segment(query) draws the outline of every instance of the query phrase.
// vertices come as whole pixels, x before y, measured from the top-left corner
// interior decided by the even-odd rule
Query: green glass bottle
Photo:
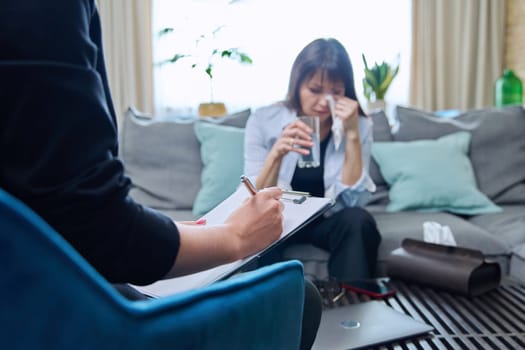
[[[522,104],[523,88],[521,80],[517,77],[513,71],[509,69],[505,69],[502,76],[496,80],[494,88],[494,102],[495,106],[500,107],[510,105]]]

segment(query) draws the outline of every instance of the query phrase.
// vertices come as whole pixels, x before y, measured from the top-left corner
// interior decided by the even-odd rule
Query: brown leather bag
[[[391,277],[422,284],[470,296],[479,295],[498,287],[501,279],[501,268],[497,262],[486,261],[481,251],[459,247],[448,246],[410,239],[404,239],[401,247],[391,252],[386,261],[386,272]]]

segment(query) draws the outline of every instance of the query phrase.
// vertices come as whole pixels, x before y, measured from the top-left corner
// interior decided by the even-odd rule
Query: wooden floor
[[[506,279],[499,288],[477,297],[466,297],[414,284],[407,284],[397,281],[391,282],[398,291],[394,296],[384,300],[389,306],[414,318],[433,326],[435,330],[432,335],[385,345],[374,349],[525,349],[525,285]],[[337,299],[338,291],[336,287],[332,288],[328,287],[321,289],[324,298],[325,308],[337,307],[351,303],[367,301],[371,298],[361,294],[347,292]],[[335,297],[337,302],[331,302]]]

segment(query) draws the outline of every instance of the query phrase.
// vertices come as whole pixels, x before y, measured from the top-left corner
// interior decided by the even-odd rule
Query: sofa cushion
[[[513,248],[512,252],[513,254],[510,261],[510,273],[513,277],[517,278],[521,281],[525,281],[525,243],[520,245]]]
[[[369,202],[376,204],[388,204],[388,185],[381,173],[377,163],[374,158],[372,158],[369,167],[369,174],[376,186],[376,190],[372,195]],[[393,140],[393,137],[391,131],[391,127],[387,118],[383,110],[379,110],[369,115],[373,122],[373,138],[374,142],[389,142]]]
[[[204,165],[201,176],[201,187],[198,193],[193,206],[193,214],[197,216],[203,215],[220,203],[236,190],[240,183],[240,179],[243,169],[244,129],[234,127],[201,122],[195,122],[195,133],[201,145],[201,158]]]
[[[395,141],[410,141],[424,139],[434,139],[450,133],[465,130],[473,134],[469,154],[475,173],[479,189],[497,204],[525,203],[525,110],[520,106],[471,110],[451,119],[437,118],[429,112],[398,106],[396,111],[399,124],[398,130],[393,135]]]
[[[199,117],[199,121],[209,122],[213,124],[217,124],[236,127],[241,128],[245,128],[248,119],[251,113],[251,109],[248,108],[235,113],[229,114],[219,118],[215,117]]]
[[[379,165],[381,171],[390,186],[388,211],[412,210],[433,211],[447,211],[469,215],[501,211],[486,196],[477,189],[474,174],[467,153],[471,134],[465,132],[452,133],[435,140],[421,140],[409,142],[375,142],[372,147],[372,153]]]
[[[375,112],[368,115],[371,117],[373,122],[373,137],[374,141],[392,141],[393,137],[388,119],[384,111],[382,110],[378,110]]]
[[[125,114],[120,141],[120,156],[125,164],[126,174],[131,178],[133,186],[130,193],[135,200],[147,206],[160,209],[187,209],[191,208],[200,186],[199,176],[202,170],[202,165],[200,161],[200,145],[193,131],[193,122],[156,121],[141,115],[132,109],[128,109]]]
[[[502,206],[503,211],[499,213],[479,215],[469,218],[469,221],[475,225],[483,228],[497,237],[507,244],[509,248],[525,243],[525,204],[519,205],[508,205]]]

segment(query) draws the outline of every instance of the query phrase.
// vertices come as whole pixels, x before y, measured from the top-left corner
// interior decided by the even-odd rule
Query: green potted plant
[[[195,52],[176,53],[171,58],[161,61],[160,64],[183,62],[188,62],[190,67],[204,73],[209,78],[210,98],[209,102],[204,102],[199,105],[199,116],[224,116],[227,112],[224,102],[216,102],[214,99],[213,81],[216,65],[220,59],[228,59],[243,64],[252,64],[253,62],[250,56],[246,53],[237,48],[233,47],[222,48],[213,46],[213,40],[218,32],[224,27],[219,26],[209,34],[201,34],[195,41]],[[173,32],[175,28],[163,28],[159,34],[162,36]],[[198,49],[204,47],[204,53],[200,52],[198,54]]]
[[[380,65],[376,61],[373,66],[369,66],[364,54],[361,55],[364,63],[365,69],[364,68],[365,76],[363,79],[363,84],[364,94],[368,102],[369,110],[377,108],[385,108],[385,100],[384,102],[385,95],[394,79],[398,73],[399,69],[399,62],[394,66],[383,61]]]

